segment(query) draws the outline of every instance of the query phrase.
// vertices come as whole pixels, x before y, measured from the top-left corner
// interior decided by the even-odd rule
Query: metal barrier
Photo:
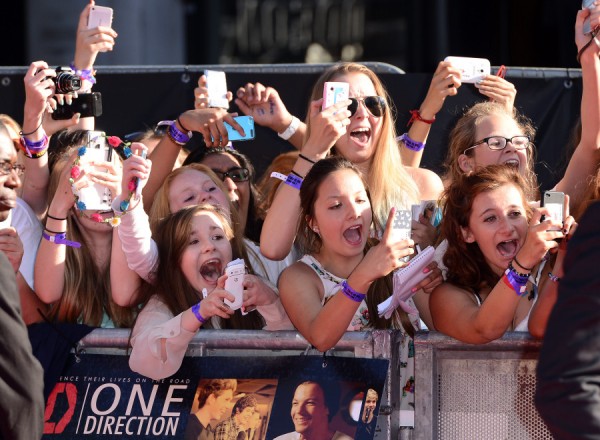
[[[416,389],[415,440],[446,439],[552,439],[551,435],[534,407],[534,395],[536,383],[536,367],[540,344],[527,333],[507,333],[502,339],[483,345],[465,344],[435,332],[422,332],[415,337],[416,374],[415,383]]]

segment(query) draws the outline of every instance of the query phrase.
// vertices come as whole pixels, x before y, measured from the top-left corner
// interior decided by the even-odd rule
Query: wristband
[[[45,133],[44,136],[40,141],[31,141],[26,138],[22,136],[19,143],[21,151],[28,157],[32,159],[37,159],[45,155],[48,149],[48,137]]]
[[[74,72],[77,75],[91,83],[92,85],[96,83],[96,82],[95,75],[94,77],[95,71],[92,69],[78,69],[74,66],[74,62],[70,63],[70,67]]]
[[[506,269],[506,270],[502,278],[507,286],[514,290],[517,295],[522,296],[526,294],[526,287],[528,280],[529,276],[523,276],[519,274],[511,267]]]
[[[346,280],[344,280],[341,284],[341,292],[347,297],[353,301],[357,302],[359,303],[363,301],[366,296],[365,294],[360,293],[356,291],[351,287],[348,284]]]
[[[402,140],[407,148],[413,151],[418,152],[423,150],[425,146],[425,142],[419,142],[414,140],[409,137],[408,133],[404,133],[403,135],[399,137],[399,140]]]
[[[284,174],[277,172],[276,173],[275,171],[270,174],[270,177],[272,177],[276,178],[285,182],[287,178],[288,177]]]
[[[190,137],[192,136],[192,132],[183,125],[181,121],[179,115],[176,120],[176,121],[182,129],[186,132],[187,132],[188,137]],[[173,124],[174,126],[174,121]]]
[[[169,129],[167,130],[167,134],[170,139],[176,144],[180,146],[184,146],[190,139],[192,134],[191,132],[185,133],[179,130],[173,120],[170,125]]]
[[[191,310],[194,315],[198,321],[202,324],[203,324],[206,322],[206,318],[203,317],[200,312],[200,302],[198,302],[198,303],[192,306]]]
[[[560,282],[560,277],[555,276],[555,275],[550,272],[549,271],[548,276],[553,282],[558,283]]]
[[[285,140],[288,140],[293,136],[300,125],[300,121],[297,117],[293,116],[292,115],[292,120],[289,125],[283,132],[279,133],[278,134],[279,137]]]
[[[408,121],[407,126],[409,126],[416,120],[423,122],[430,125],[434,122],[435,122],[435,116],[431,119],[425,119],[420,115],[420,111],[416,109],[412,110],[410,110],[411,116],[410,120]]]
[[[299,174],[299,173],[293,170],[289,171],[294,175],[301,179],[303,179],[306,177]]]
[[[53,236],[48,235],[44,230],[42,233],[42,237],[48,241],[55,244],[60,244],[76,248],[80,248],[81,244],[74,241],[70,241],[66,239],[66,233],[57,233]],[[52,232],[51,230],[47,232]]]
[[[300,190],[301,186],[303,182],[303,179],[291,173],[290,173],[284,182],[285,184],[290,186],[296,189]]]

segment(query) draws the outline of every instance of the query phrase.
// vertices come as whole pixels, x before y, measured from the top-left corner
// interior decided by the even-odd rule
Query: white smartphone
[[[104,172],[108,171],[105,168],[94,165],[101,162],[111,162],[113,158],[112,155],[112,149],[107,143],[105,133],[100,131],[89,131],[87,138],[86,153],[80,157],[80,166],[85,170],[94,170]],[[108,211],[112,209],[112,194],[108,187],[102,185],[97,183],[93,183],[86,187],[80,189],[75,193],[79,197],[79,201],[84,203],[86,210]]]
[[[565,195],[563,192],[553,191],[545,191],[543,195],[542,202],[542,206],[547,208],[549,212],[549,215],[553,220],[562,224],[564,220],[564,213]],[[554,227],[548,230],[558,231],[562,229],[561,228]]]
[[[490,74],[491,71],[490,60],[481,58],[459,57],[449,56],[443,60],[451,63],[453,67],[461,70],[461,83],[475,83],[481,80],[486,76]]]
[[[209,107],[215,107],[229,109],[229,103],[227,99],[227,89],[226,76],[225,72],[209,70],[205,70],[204,73],[208,90],[209,103]]]
[[[583,30],[584,34],[588,35],[592,32],[590,22],[589,16],[584,22],[583,26]],[[582,9],[585,8],[592,9],[596,8],[594,4],[595,0],[583,0],[582,3]]]
[[[113,13],[113,9],[108,7],[98,6],[95,5],[91,7],[88,19],[88,29],[95,28],[99,26],[110,27],[112,26]]]
[[[339,102],[347,100],[349,97],[349,83],[343,82],[325,82],[324,86],[323,95],[323,99],[322,108],[323,110]]]

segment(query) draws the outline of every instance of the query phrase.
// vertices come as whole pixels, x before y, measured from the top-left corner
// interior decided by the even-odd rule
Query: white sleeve
[[[182,314],[173,317],[166,305],[153,296],[139,314],[131,337],[132,350],[129,361],[130,368],[134,371],[155,380],[166,378],[176,373],[181,365],[189,343],[197,332],[191,332],[182,328],[181,323]]]
[[[43,227],[34,213],[24,200],[18,198],[16,207],[12,210],[11,226],[14,227],[23,245],[24,252],[20,266],[19,271],[31,289],[35,291],[34,286],[34,267],[38,248],[41,240]]]

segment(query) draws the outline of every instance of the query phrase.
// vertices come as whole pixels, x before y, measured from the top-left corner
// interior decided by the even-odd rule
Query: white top
[[[296,432],[290,432],[277,437],[273,440],[299,440],[300,438],[300,433]],[[336,431],[331,439],[332,440],[352,440],[352,437],[338,431]]]
[[[24,252],[20,266],[19,271],[31,289],[34,290],[34,268],[37,252],[42,236],[42,232],[43,228],[37,217],[27,203],[20,198],[17,198],[15,207],[9,211],[9,214],[6,220],[0,222],[0,230],[10,226],[14,227],[23,245]]]

